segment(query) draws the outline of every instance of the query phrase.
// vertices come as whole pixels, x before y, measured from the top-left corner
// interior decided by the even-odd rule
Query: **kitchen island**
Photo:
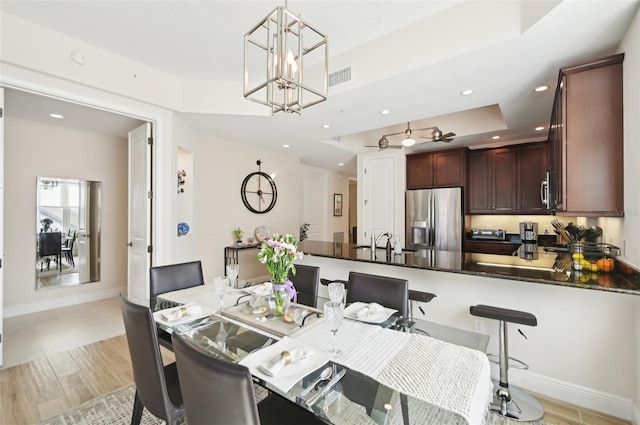
[[[515,255],[505,255],[427,250],[408,250],[399,255],[392,253],[388,259],[384,248],[377,248],[373,254],[371,248],[352,244],[312,241],[305,241],[300,244],[300,249],[307,255],[405,267],[507,279],[530,282],[640,295],[640,273],[627,265],[617,260],[614,270],[608,273],[579,271],[572,270],[570,255],[566,252],[547,251],[548,248],[539,247],[535,255],[525,259]]]
[[[384,249],[377,249],[373,256],[370,248],[340,243],[305,241],[299,245],[305,256],[296,263],[319,266],[321,278],[347,280],[350,271],[408,279],[410,290],[433,293],[437,296],[428,303],[414,302],[413,314],[418,318],[448,326],[490,334],[488,352],[498,352],[498,322],[493,320],[480,320],[468,312],[471,305],[483,304],[529,312],[538,318],[538,327],[515,325],[509,327],[509,353],[529,364],[530,370],[509,369],[510,382],[530,391],[613,415],[628,420],[632,417],[634,391],[638,390],[635,377],[640,376],[640,365],[637,361],[636,346],[640,346],[640,335],[635,330],[640,324],[640,298],[628,295],[640,295],[637,270],[629,273],[617,263],[615,273],[609,273],[611,282],[600,283],[595,273],[593,282],[580,283],[571,269],[569,254],[538,251],[538,259],[529,261],[512,256],[434,251],[407,252],[397,256],[392,253],[389,262]],[[554,272],[552,268],[556,260],[565,261],[566,269],[563,273]],[[327,287],[320,285],[320,295],[326,297]]]

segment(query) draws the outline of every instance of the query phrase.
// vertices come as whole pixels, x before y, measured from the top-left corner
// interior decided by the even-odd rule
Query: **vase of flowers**
[[[302,258],[304,254],[297,249],[298,243],[291,234],[283,235],[276,233],[264,240],[258,255],[258,260],[262,263],[266,265],[269,272],[272,285],[272,289],[269,298],[269,303],[272,314],[277,317],[284,316],[292,299],[296,302],[296,292],[292,282],[289,279],[289,273],[295,275],[296,271],[294,261]]]

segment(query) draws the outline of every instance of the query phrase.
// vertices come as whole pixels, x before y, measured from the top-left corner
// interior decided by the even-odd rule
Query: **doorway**
[[[100,180],[105,186],[102,195],[104,208],[102,219],[107,221],[102,235],[101,252],[97,253],[98,266],[102,265],[101,279],[88,279],[99,282],[94,285],[95,291],[109,291],[114,294],[127,281],[128,175],[128,132],[147,122],[139,119],[58,98],[7,88],[5,92],[5,121],[8,125],[4,132],[6,145],[3,162],[9,169],[12,162],[21,162],[21,168],[9,170],[13,178],[12,189],[6,199],[12,198],[11,209],[5,208],[5,219],[11,216],[11,230],[5,233],[5,246],[11,246],[11,264],[4,272],[12,286],[5,286],[3,303],[11,302],[10,311],[5,310],[9,316],[36,311],[42,308],[34,291],[35,281],[29,278],[38,246],[33,234],[24,234],[24,221],[28,221],[31,230],[36,216],[36,176],[46,176]],[[46,308],[94,299],[95,295],[85,290],[81,295],[72,295],[68,292],[53,291],[47,297]],[[88,237],[94,237],[96,232],[82,233],[80,228],[77,232],[76,245],[66,261],[64,255],[57,260],[64,266],[75,263],[75,268],[81,268],[76,254]],[[19,310],[14,305],[17,298],[23,300]],[[70,240],[67,228],[58,230]],[[54,113],[64,118],[53,118]],[[56,263],[50,266],[52,274]]]

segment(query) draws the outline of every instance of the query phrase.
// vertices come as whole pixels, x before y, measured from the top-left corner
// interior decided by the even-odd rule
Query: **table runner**
[[[398,353],[410,338],[410,334],[392,330],[351,320],[345,320],[337,333],[337,346],[343,352],[341,357],[331,360],[365,375],[375,378],[381,371]],[[320,324],[307,330],[303,328],[297,333],[292,336],[304,346],[319,350],[326,351],[334,345],[330,332],[324,324]]]
[[[199,285],[196,286],[179,290],[163,293],[158,296],[164,299],[175,302],[182,303],[193,300],[198,297],[205,295],[215,295],[215,290],[213,285]]]
[[[403,333],[346,319],[338,332],[338,345],[344,355],[331,360],[372,378],[386,386],[409,396],[409,410],[412,417],[421,417],[434,423],[478,425],[484,423],[487,407],[492,395],[492,387],[489,362],[485,354],[479,351],[441,341],[424,335]],[[295,335],[295,339],[305,346],[326,350],[332,343],[329,331],[323,325]]]

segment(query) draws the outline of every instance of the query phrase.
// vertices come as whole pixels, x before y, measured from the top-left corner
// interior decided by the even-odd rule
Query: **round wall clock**
[[[268,174],[261,171],[261,160],[257,160],[257,164],[259,168],[258,172],[253,172],[246,176],[241,185],[241,194],[242,200],[246,208],[255,213],[260,214],[268,212],[275,206],[277,198],[277,190],[275,182]]]

